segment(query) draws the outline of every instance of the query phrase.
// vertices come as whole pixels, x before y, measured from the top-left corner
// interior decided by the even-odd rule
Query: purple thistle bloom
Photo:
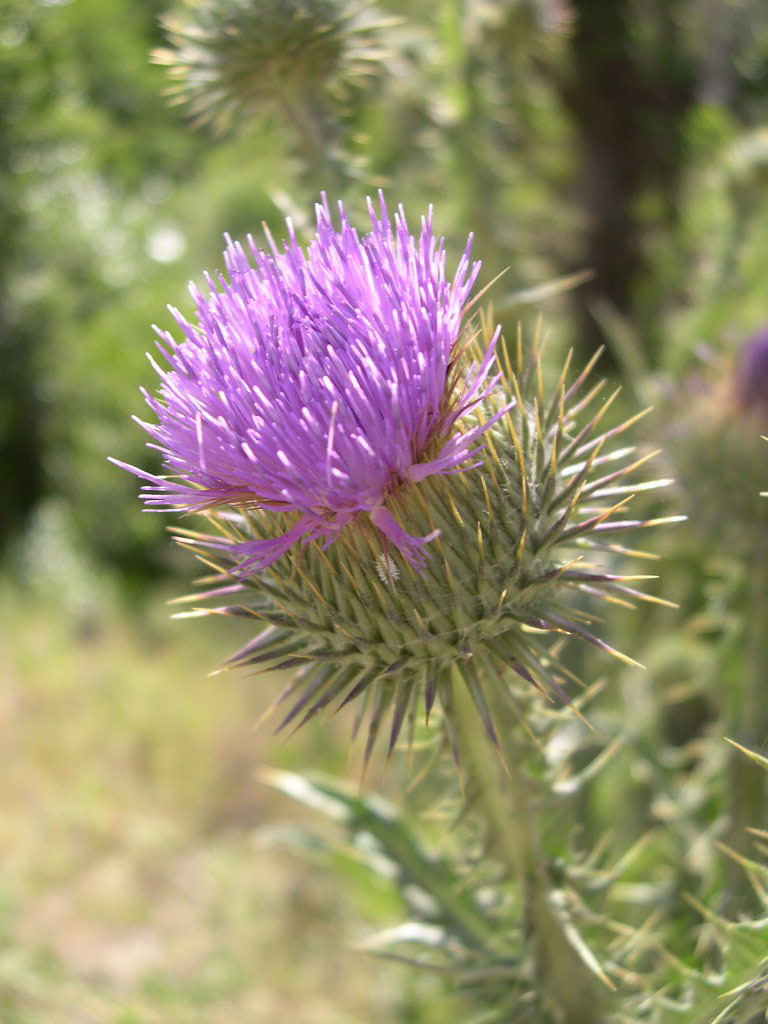
[[[227,276],[207,277],[208,297],[191,285],[198,323],[190,323],[176,309],[171,311],[185,338],[180,344],[156,327],[169,371],[152,362],[161,378],[160,399],[144,394],[159,423],[138,422],[152,437],[169,476],[156,476],[120,462],[116,463],[145,479],[144,498],[147,507],[199,510],[225,504],[292,512],[283,535],[239,544],[240,570],[257,571],[272,563],[297,542],[321,539],[328,545],[361,513],[417,568],[424,566],[423,546],[437,535],[409,536],[385,506],[387,498],[433,474],[449,474],[472,466],[482,435],[509,406],[461,431],[457,423],[487,397],[499,378],[490,376],[498,330],[484,356],[464,374],[457,374],[462,311],[480,268],[470,261],[470,239],[452,280],[447,279],[445,245],[433,235],[431,207],[417,239],[410,235],[401,206],[392,225],[381,194],[379,215],[368,200],[372,230],[361,239],[339,203],[341,230],[334,229],[326,199],[317,208],[317,235],[305,251],[298,245],[290,220],[282,252],[268,236],[272,253],[258,249],[249,235],[250,258],[241,245],[230,240],[224,256]]]

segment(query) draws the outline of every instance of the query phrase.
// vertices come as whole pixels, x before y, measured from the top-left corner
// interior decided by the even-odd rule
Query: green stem
[[[340,195],[343,176],[342,170],[330,155],[329,136],[332,129],[329,119],[322,108],[322,100],[318,97],[314,103],[308,98],[292,95],[286,91],[281,91],[279,99],[294,140],[295,148],[301,159],[306,180],[309,187],[315,192],[323,190],[330,196]]]
[[[521,767],[527,754],[527,743],[514,723],[504,721],[503,708],[493,707],[498,725],[500,751],[494,750],[458,666],[454,669],[453,696],[462,769],[471,783],[475,810],[482,814],[502,856],[506,861],[519,886],[525,937],[533,962],[541,1006],[551,1008],[559,1024],[599,1024],[603,1021],[607,989],[597,976],[596,965],[589,965],[590,955],[556,905],[558,894],[547,873],[542,841],[543,817],[547,796],[527,779]]]
[[[744,746],[759,752],[764,750],[768,734],[768,648],[766,641],[768,629],[768,551],[764,542],[754,549],[749,572],[747,592],[748,604],[744,613],[745,623],[743,685],[735,691],[736,706],[732,708],[731,721],[735,732],[728,735]],[[732,750],[730,764],[729,794],[730,826],[727,843],[738,852],[749,856],[754,852],[748,828],[765,828],[768,823],[768,800],[766,796],[766,773],[737,750]],[[756,903],[756,896],[743,869],[732,861],[729,865],[731,898],[742,907],[745,900]]]
[[[768,737],[768,689],[768,645],[765,640],[768,629],[768,547],[764,541],[755,551],[750,570],[749,595],[749,605],[746,616],[747,627],[745,687],[741,703],[741,732],[748,745],[762,747]],[[761,801],[759,812],[761,817],[766,813]]]
[[[460,747],[477,789],[477,796],[482,813],[520,885],[524,889],[527,876],[537,862],[536,832],[530,828],[526,813],[529,797],[518,771],[518,755],[509,736],[505,733],[502,756],[510,774],[503,778],[502,760],[492,746],[459,669],[454,669],[453,700],[457,715]]]

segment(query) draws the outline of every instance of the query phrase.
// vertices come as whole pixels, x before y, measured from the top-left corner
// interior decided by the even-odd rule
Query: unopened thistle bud
[[[744,342],[738,355],[733,374],[733,390],[734,400],[739,410],[746,415],[752,414],[760,420],[763,429],[768,428],[768,326],[758,331]]]
[[[214,611],[255,616],[266,628],[232,659],[236,664],[299,669],[285,694],[283,726],[302,723],[323,709],[355,702],[369,717],[368,755],[384,720],[390,719],[389,750],[422,703],[428,716],[437,696],[449,701],[451,672],[460,671],[492,740],[496,736],[490,707],[514,690],[513,678],[557,693],[566,677],[552,650],[567,635],[616,653],[590,631],[582,596],[639,597],[628,579],[605,572],[604,561],[623,549],[613,538],[641,524],[625,515],[630,494],[661,482],[625,482],[644,461],[631,447],[611,447],[628,425],[600,426],[611,400],[597,404],[603,386],[587,384],[591,365],[571,380],[567,363],[551,395],[544,394],[538,348],[509,357],[489,321],[461,323],[479,267],[466,251],[449,277],[444,246],[433,234],[431,210],[414,238],[400,209],[392,224],[382,198],[378,212],[369,202],[371,232],[361,237],[343,214],[337,231],[325,204],[317,208],[317,235],[305,252],[288,225],[288,241],[267,251],[230,243],[225,256],[227,275],[208,279],[208,295],[195,291],[196,323],[173,311],[185,340],[159,332],[168,369],[160,369],[160,398],[146,397],[157,423],[141,423],[162,455],[166,476],[124,466],[145,479],[144,496],[148,506],[201,511],[211,532],[178,531],[182,539],[216,564],[219,574],[207,598],[224,602]]]
[[[342,3],[338,0],[203,0],[193,3],[189,1],[161,20],[171,46],[154,51],[155,62],[166,66],[172,83],[168,91],[174,101],[186,106],[197,124],[209,124],[218,130],[228,129],[245,115],[274,113],[291,121],[316,110],[319,99],[327,91],[341,98],[351,87],[370,76],[385,56],[378,37],[384,24],[367,2]]]

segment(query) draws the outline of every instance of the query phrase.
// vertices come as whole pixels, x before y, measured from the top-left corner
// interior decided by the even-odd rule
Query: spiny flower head
[[[357,702],[357,724],[369,713],[367,758],[384,721],[391,716],[389,750],[422,701],[428,715],[439,696],[450,740],[454,686],[459,678],[468,688],[492,740],[496,741],[494,710],[500,700],[518,704],[518,684],[561,693],[570,673],[557,659],[564,639],[572,635],[615,654],[591,629],[583,598],[604,596],[623,602],[639,596],[630,579],[610,573],[608,563],[624,550],[613,536],[645,524],[624,515],[631,493],[666,481],[625,482],[646,460],[631,447],[610,445],[633,421],[602,428],[610,399],[593,412],[604,385],[587,386],[591,365],[571,380],[568,361],[552,394],[543,392],[540,347],[494,361],[499,334],[488,317],[461,324],[477,269],[465,251],[452,278],[447,275],[445,247],[433,235],[430,213],[414,239],[400,210],[393,227],[382,202],[369,233],[360,237],[343,214],[337,231],[325,204],[318,208],[317,237],[303,252],[289,227],[287,244],[263,253],[250,241],[250,256],[231,242],[226,255],[227,276],[208,280],[208,296],[195,291],[197,323],[174,314],[185,338],[180,344],[160,331],[169,369],[160,369],[160,398],[146,397],[159,422],[142,424],[163,456],[166,477],[128,468],[148,480],[143,492],[149,506],[199,510],[213,532],[177,531],[215,570],[206,611],[253,617],[268,627],[232,659],[234,663],[299,669],[282,698],[290,703],[281,725],[305,722],[324,708]]]
[[[276,112],[282,117],[294,118],[307,102],[314,108],[319,95],[326,89],[338,94],[370,75],[385,57],[378,37],[385,24],[367,2],[342,3],[335,0],[188,0],[178,11],[161,19],[171,45],[152,54],[155,62],[166,66],[172,81],[169,92],[175,101],[187,105],[197,124],[211,124],[218,130],[228,129],[243,114]]]
[[[326,203],[317,207],[317,236],[304,252],[288,223],[289,242],[264,253],[249,239],[250,258],[239,244],[230,242],[224,257],[228,277],[207,278],[208,296],[192,287],[198,322],[192,325],[176,310],[172,311],[186,340],[178,345],[168,332],[159,332],[170,370],[156,367],[161,379],[160,399],[145,396],[159,423],[142,423],[161,452],[170,479],[140,472],[149,482],[144,490],[148,506],[198,509],[227,505],[275,509],[286,526],[282,535],[242,543],[240,571],[263,569],[303,537],[331,543],[351,520],[363,513],[416,566],[423,564],[422,546],[436,535],[407,536],[384,505],[389,496],[432,475],[453,472],[476,457],[480,439],[495,417],[462,430],[458,423],[488,395],[496,379],[487,380],[496,341],[460,381],[456,369],[462,310],[480,266],[469,261],[469,243],[452,279],[447,276],[445,246],[433,235],[431,211],[422,222],[418,238],[411,237],[402,209],[395,215],[393,229],[382,197],[379,215],[369,201],[372,230],[361,238],[339,205],[341,230],[335,231]]]

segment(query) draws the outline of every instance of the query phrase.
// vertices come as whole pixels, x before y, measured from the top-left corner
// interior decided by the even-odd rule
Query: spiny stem
[[[500,847],[503,855],[523,890],[531,865],[537,862],[536,831],[530,828],[526,813],[528,794],[522,791],[521,780],[517,776],[518,770],[517,757],[505,729],[500,730],[501,756],[509,774],[502,779],[503,771],[498,752],[491,745],[460,669],[453,667],[453,697],[458,725],[460,751],[467,761],[461,765],[471,775],[476,787],[480,810]]]
[[[489,740],[460,668],[453,667],[453,702],[456,719],[461,767],[473,784],[467,789],[477,812],[484,816],[490,831],[519,886],[524,930],[534,964],[541,1005],[552,1009],[561,1024],[602,1024],[609,983],[602,984],[598,977],[599,965],[588,966],[582,951],[576,948],[566,923],[555,908],[555,889],[547,873],[542,841],[543,817],[546,800],[543,790],[534,792],[533,785],[525,777],[522,766],[528,751],[528,742],[514,725],[504,720],[497,700],[491,711],[497,715],[496,726],[500,750],[496,750]],[[490,680],[489,692],[499,685],[499,680]]]

